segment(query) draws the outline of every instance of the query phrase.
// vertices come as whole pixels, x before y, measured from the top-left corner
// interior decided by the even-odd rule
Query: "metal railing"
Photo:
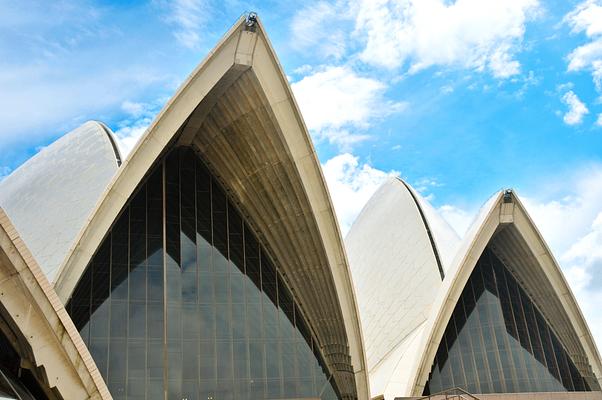
[[[446,399],[444,400],[480,400],[479,398],[459,387],[454,387],[440,392],[421,397],[417,400]]]

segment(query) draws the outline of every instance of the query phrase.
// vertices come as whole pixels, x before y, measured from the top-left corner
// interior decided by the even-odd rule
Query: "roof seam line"
[[[115,140],[111,132],[107,126],[103,123],[97,120],[98,124],[102,127],[102,129],[107,136],[112,147],[114,152],[118,168],[122,165],[122,161],[119,149]]]
[[[404,185],[410,194],[419,212],[427,232],[431,245],[437,264],[441,279],[443,282],[445,275],[436,244],[427,220],[425,215],[415,195],[409,185],[402,179],[398,178],[400,182]]]

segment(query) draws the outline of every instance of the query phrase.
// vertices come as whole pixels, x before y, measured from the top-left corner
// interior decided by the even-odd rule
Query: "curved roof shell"
[[[368,202],[352,226],[345,240],[356,291],[364,335],[372,396],[394,389],[399,372],[394,371],[399,366],[403,367],[414,354],[412,350],[427,318],[442,281],[443,268],[442,260],[449,261],[459,242],[459,238],[423,198],[399,178],[390,178],[377,191]],[[446,250],[443,258],[438,250],[442,248]]]
[[[99,122],[89,121],[63,136],[43,149],[0,182],[0,205],[8,215],[40,266],[50,281],[54,281],[59,267],[89,215],[117,170],[120,162],[120,156],[110,131]]]
[[[436,280],[436,259],[427,256],[429,248],[425,228],[435,231],[431,211],[425,211],[425,199],[418,200],[427,224],[421,224],[408,193],[416,193],[406,185],[407,193],[402,192],[403,187],[391,180],[382,186],[361,213],[346,239],[351,266],[356,283],[358,301],[367,347],[372,396],[383,395],[385,399],[422,395],[438,347],[456,304],[478,260],[486,246],[490,246],[502,260],[513,267],[512,272],[522,284],[569,352],[583,373],[591,368],[600,383],[602,376],[602,364],[594,340],[572,293],[556,261],[517,196],[512,191],[495,193],[481,209],[461,242],[454,241],[446,258],[444,279]],[[379,344],[378,359],[370,346],[372,341]],[[445,236],[435,233],[433,242],[440,244]],[[382,341],[381,337],[396,338]],[[431,302],[424,301],[425,293]],[[395,337],[400,332],[406,333]]]
[[[166,105],[126,159],[78,238],[77,242],[63,264],[55,287],[63,301],[68,299],[85,268],[122,208],[155,162],[164,152],[177,145],[191,146],[201,157],[251,222],[274,260],[281,266],[284,277],[300,302],[304,313],[322,347],[322,353],[344,398],[367,398],[368,392],[363,347],[353,288],[339,229],[315,151],[285,76],[259,21],[248,26],[242,17],[189,77]]]

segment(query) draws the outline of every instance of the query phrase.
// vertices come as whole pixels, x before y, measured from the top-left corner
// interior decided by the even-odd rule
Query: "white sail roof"
[[[385,365],[396,366],[402,358],[408,354],[408,343],[414,342],[415,332],[428,317],[431,305],[442,282],[443,268],[438,247],[446,250],[445,261],[449,261],[459,241],[457,235],[423,198],[398,178],[390,178],[371,198],[356,220],[346,238],[346,246],[357,296],[369,370],[371,378],[371,391],[373,396],[381,393],[389,380],[382,377],[388,375]]]
[[[63,136],[43,149],[0,182],[0,205],[8,215],[45,274],[51,282],[55,279],[57,270],[93,208],[117,170],[120,162],[120,156],[110,131],[99,122],[89,121]]]

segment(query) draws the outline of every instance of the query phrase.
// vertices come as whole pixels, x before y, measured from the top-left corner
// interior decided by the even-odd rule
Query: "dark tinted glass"
[[[592,390],[578,371],[566,350],[541,313],[507,268],[490,249],[486,249],[480,258],[462,293],[447,327],[436,355],[425,391],[425,395],[439,392],[454,387],[460,387],[473,393],[548,392],[583,390]]]
[[[170,399],[274,399],[307,397],[337,399],[337,393],[308,324],[304,320],[301,310],[279,271],[252,230],[206,167],[189,148],[177,148],[164,158],[137,191],[121,214],[94,257],[75,290],[68,307],[115,399],[139,400],[164,398],[165,391]]]

